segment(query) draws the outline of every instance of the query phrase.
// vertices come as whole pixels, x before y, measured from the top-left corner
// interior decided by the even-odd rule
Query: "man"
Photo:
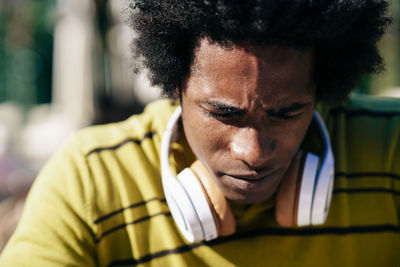
[[[389,21],[386,15],[387,2],[381,1],[134,1],[131,23],[139,35],[135,42],[135,54],[150,71],[150,80],[174,100],[162,100],[149,105],[143,113],[120,123],[89,128],[78,133],[45,166],[32,188],[18,229],[1,256],[0,262],[6,266],[65,266],[122,266],[137,265],[180,266],[395,266],[400,264],[399,239],[400,110],[398,101],[357,97],[342,105],[331,108],[325,104],[343,101],[362,76],[380,69],[381,61],[375,45]],[[179,103],[182,109],[182,118],[173,136],[168,165],[177,174],[197,159],[230,205],[236,225],[235,232],[209,241],[187,242],[176,225],[165,200],[160,163],[160,148],[167,123]],[[335,160],[336,177],[329,216],[323,225],[300,227],[278,225],[275,215],[277,193],[286,177],[298,176],[304,166],[303,150],[321,154],[323,143],[316,127],[311,123],[314,110],[318,103],[329,129]]]

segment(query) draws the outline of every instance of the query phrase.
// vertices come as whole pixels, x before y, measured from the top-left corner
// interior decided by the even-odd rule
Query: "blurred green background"
[[[55,20],[54,12],[55,0],[6,1],[2,0],[0,2],[0,102],[11,101],[15,101],[26,107],[36,104],[47,103],[51,101],[52,71],[53,47],[54,40],[53,35]]]
[[[380,95],[400,97],[400,0],[390,0],[390,9],[389,11],[394,20],[392,25],[389,29],[387,34],[384,36],[379,44],[380,52],[383,57],[386,68],[384,72],[377,75],[373,75],[364,79],[356,90],[361,93],[376,95]]]

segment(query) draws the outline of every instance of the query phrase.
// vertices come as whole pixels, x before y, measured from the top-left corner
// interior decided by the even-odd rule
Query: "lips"
[[[254,181],[261,180],[272,176],[276,173],[276,170],[271,171],[258,173],[240,174],[232,174],[226,173],[226,175],[237,179],[250,181]]]
[[[248,192],[253,192],[261,190],[265,190],[265,187],[274,187],[276,180],[275,178],[278,171],[278,168],[273,171],[257,173],[249,173],[243,174],[242,172],[239,176],[237,173],[233,174],[225,174],[221,177],[222,183],[226,185],[235,191]]]

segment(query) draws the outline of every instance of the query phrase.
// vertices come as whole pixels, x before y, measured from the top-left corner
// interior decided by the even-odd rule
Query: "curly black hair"
[[[314,71],[313,76],[317,86],[317,99],[329,102],[341,101],[347,98],[348,94],[366,74],[380,72],[383,68],[382,59],[377,50],[377,42],[384,33],[391,19],[387,12],[388,8],[387,1],[375,0],[212,0],[132,0],[130,22],[137,35],[133,42],[134,57],[141,63],[139,69],[144,67],[150,71],[149,78],[152,84],[161,88],[164,95],[174,97],[177,88],[182,88],[189,74],[194,58],[195,49],[199,46],[199,41],[204,38],[224,46],[228,46],[248,41],[255,45],[276,44],[301,50],[310,47],[314,53]]]

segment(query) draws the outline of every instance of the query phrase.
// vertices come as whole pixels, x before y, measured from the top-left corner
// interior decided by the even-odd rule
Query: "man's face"
[[[216,183],[228,199],[249,203],[257,203],[268,199],[274,194],[300,145],[311,121],[315,102],[315,88],[312,78],[312,53],[308,51],[300,52],[296,50],[276,46],[252,47],[248,45],[238,46],[228,49],[215,44],[210,44],[207,40],[203,40],[196,52],[193,66],[182,94],[182,119],[185,135],[191,148],[198,159],[202,161],[212,175]]]

